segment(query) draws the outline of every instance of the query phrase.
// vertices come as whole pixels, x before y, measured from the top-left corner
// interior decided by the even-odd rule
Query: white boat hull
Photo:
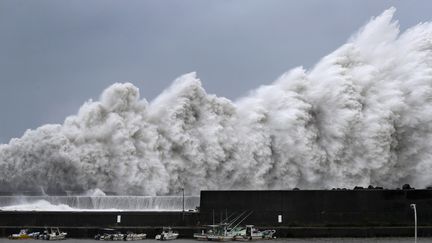
[[[194,234],[194,238],[197,240],[202,240],[203,241],[208,240],[207,237],[207,235],[205,234]]]
[[[47,240],[62,240],[66,239],[66,234],[64,233],[63,233],[56,235],[57,234],[53,234],[47,235]]]
[[[208,240],[213,241],[229,241],[233,240],[233,236],[229,236],[215,235],[208,235],[207,238]]]
[[[129,234],[127,235],[125,240],[128,241],[143,240],[146,238],[146,234]]]
[[[156,235],[155,239],[158,240],[174,240],[178,238],[179,234],[177,233],[172,233],[170,234],[162,234]]]
[[[233,240],[238,241],[247,241],[256,240],[260,240],[264,239],[262,235],[250,236],[242,235],[238,235],[234,237],[233,236]]]

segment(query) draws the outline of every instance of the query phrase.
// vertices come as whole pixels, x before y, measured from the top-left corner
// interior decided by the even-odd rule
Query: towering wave
[[[84,191],[97,188],[119,194],[162,195],[178,193],[183,188],[192,195],[202,189],[272,189],[348,187],[373,184],[393,188],[407,182],[421,188],[432,184],[432,23],[423,23],[400,33],[398,23],[392,19],[395,9],[391,8],[369,22],[345,44],[319,62],[310,71],[299,67],[287,72],[272,84],[260,87],[235,102],[206,93],[194,72],[180,77],[166,90],[150,103],[140,98],[138,88],[129,83],[116,83],[105,90],[98,101],[87,101],[76,115],[68,117],[62,125],[47,125],[28,131],[21,137],[0,146],[0,190],[7,191],[49,190]]]

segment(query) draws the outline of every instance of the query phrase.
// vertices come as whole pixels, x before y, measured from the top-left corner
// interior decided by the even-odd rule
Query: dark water
[[[367,243],[376,243],[413,243],[415,238],[411,238],[318,238],[286,239],[280,239],[268,241],[252,241],[255,243],[304,243],[308,242],[321,243]],[[62,241],[52,241],[50,242],[69,243],[86,243],[109,242],[118,242],[116,241],[97,241],[89,239],[69,239]],[[198,241],[191,239],[180,239],[169,242],[175,243],[195,243],[199,242],[203,243],[207,241]],[[0,240],[0,242],[32,242],[36,240],[9,240],[4,238]],[[147,239],[140,241],[130,241],[128,242],[143,243],[161,243],[153,239]],[[432,238],[419,238],[417,242],[421,243],[432,242]],[[49,242],[47,241],[36,241],[39,242]]]

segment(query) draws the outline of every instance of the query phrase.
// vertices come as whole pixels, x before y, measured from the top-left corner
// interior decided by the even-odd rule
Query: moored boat
[[[234,235],[233,240],[240,241],[260,240],[265,239],[273,239],[273,235],[275,232],[275,230],[269,230],[261,231],[257,229],[252,225],[246,225],[246,227],[241,230],[239,230],[235,236]]]
[[[47,229],[41,234],[38,237],[38,239],[49,240],[62,240],[66,239],[67,233],[65,232],[60,231],[60,229],[56,227],[52,227],[54,228]]]
[[[178,238],[179,234],[180,233],[175,232],[169,227],[163,227],[161,234],[156,235],[155,239],[158,240],[174,240]]]
[[[95,236],[95,240],[104,240],[117,241],[121,241],[125,240],[126,235],[120,233],[116,233],[108,234],[110,233],[105,233],[103,234],[99,234]]]
[[[141,240],[145,239],[147,235],[144,233],[137,234],[132,232],[128,232],[125,236],[124,240],[129,241]]]
[[[214,234],[215,230],[218,225],[207,225],[205,230],[203,230],[199,233],[194,233],[193,237],[198,240],[208,240],[208,235]]]
[[[208,233],[207,236],[207,240],[216,241],[228,241],[232,240],[235,234],[234,231],[229,229],[229,224],[225,223],[217,225],[213,228],[213,232]]]
[[[21,229],[19,233],[15,234],[12,234],[7,238],[12,239],[29,239],[33,237],[29,234],[28,235],[28,230],[26,229]]]
[[[206,232],[203,231],[199,233],[194,234],[194,238],[198,240],[221,241],[227,241],[234,240],[234,237],[241,234],[242,228],[238,227],[246,218],[252,214],[252,212],[247,213],[247,210],[238,215],[234,219],[230,220],[228,219],[235,214],[233,214],[220,223],[216,225],[208,225]]]
[[[121,241],[126,240],[127,236],[127,234],[123,234],[120,232],[110,228],[104,228],[99,230],[100,233],[96,234],[94,238],[96,240],[104,240],[117,241]],[[132,238],[131,236],[130,238]]]

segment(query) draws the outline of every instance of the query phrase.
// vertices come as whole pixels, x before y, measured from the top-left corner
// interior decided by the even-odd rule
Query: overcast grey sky
[[[400,20],[401,29],[405,29],[417,23],[432,20],[432,1],[368,1],[242,0],[198,0],[166,1],[162,0],[146,1],[77,0],[71,1],[43,0],[32,1],[20,0],[0,0],[0,143],[6,143],[13,137],[20,137],[27,128],[33,129],[47,123],[62,123],[66,116],[76,113],[81,104],[90,98],[97,99],[102,90],[114,82],[131,82],[140,88],[141,96],[150,101],[172,82],[179,75],[196,70],[207,92],[233,99],[247,94],[249,90],[271,82],[285,71],[300,65],[309,68],[321,58],[345,42],[358,28],[390,6],[397,7],[396,18]]]

